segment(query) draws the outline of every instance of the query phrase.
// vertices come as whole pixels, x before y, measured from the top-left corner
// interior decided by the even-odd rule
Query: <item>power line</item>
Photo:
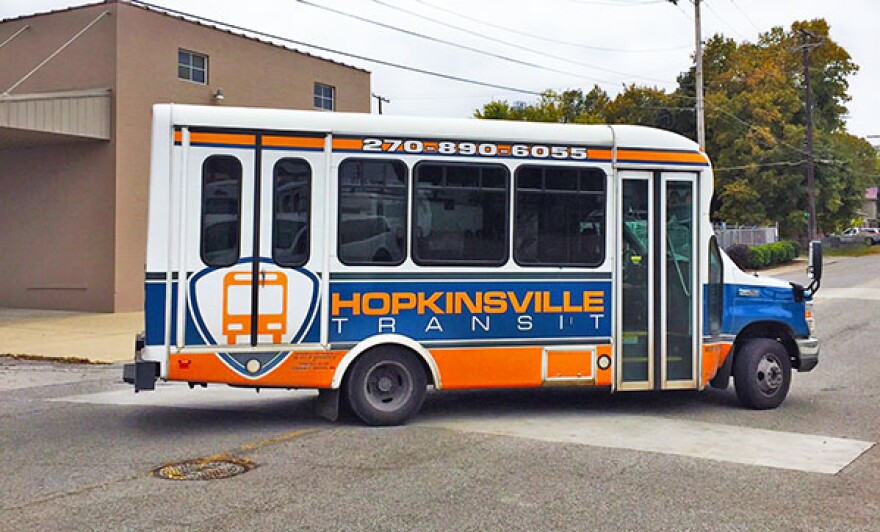
[[[616,85],[612,81],[586,76],[575,73],[541,65],[536,63],[521,60],[503,55],[485,51],[477,48],[434,37],[388,24],[325,6],[306,0],[295,0],[305,5],[371,24],[414,37],[461,49],[512,63],[587,80],[596,83],[602,83],[610,85]]]
[[[736,28],[731,24],[729,23],[716,12],[711,6],[709,2],[705,2],[705,5],[709,11],[713,14],[713,16],[723,24],[729,28],[735,33],[744,39],[748,41],[749,37],[742,33]]]
[[[506,91],[539,96],[543,94],[539,91],[509,86],[446,74],[392,62],[334,49],[268,33],[205,17],[137,0],[126,0],[133,4],[141,5],[148,8],[201,22],[218,26],[266,38],[309,48],[381,65],[458,82],[498,89]]]
[[[760,28],[757,26],[744,10],[741,9],[738,4],[734,0],[730,0],[731,3],[735,8],[751,25],[759,34],[761,32]]]
[[[570,2],[585,5],[599,5],[619,7],[639,7],[647,5],[664,3],[667,0],[637,0],[613,2],[608,0],[567,0]]]
[[[489,27],[539,40],[588,50],[615,53],[658,53],[674,51],[680,51],[691,47],[685,46],[670,48],[634,49],[619,49],[595,46],[574,42],[561,40],[537,34],[526,32],[505,26],[496,24],[474,17],[469,16],[435,4],[421,0],[415,0],[416,2],[436,10]]]
[[[750,163],[745,165],[722,167],[713,167],[713,172],[721,172],[735,170],[740,170],[764,167],[777,167],[781,166],[790,167],[794,167],[802,165],[806,161],[802,160],[800,161],[785,161],[779,162],[757,163]]]
[[[547,53],[547,52],[524,46],[489,36],[480,34],[475,34],[470,30],[409,10],[396,6],[390,4],[381,0],[371,0],[375,3],[391,9],[447,27],[494,42],[515,48],[579,66],[629,77],[637,78],[666,84],[666,80],[618,71],[591,64],[574,61],[564,57]]]

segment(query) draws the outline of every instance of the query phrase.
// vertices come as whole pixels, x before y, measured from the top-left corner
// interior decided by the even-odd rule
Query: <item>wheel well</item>
[[[432,371],[423,357],[416,351],[400,344],[388,343],[373,346],[360,353],[348,366],[345,371],[342,381],[343,385],[340,387],[344,389],[345,383],[349,377],[356,361],[366,354],[378,350],[388,350],[403,354],[407,354],[416,360],[421,366],[426,376],[426,381],[428,385],[434,385],[434,377]]]
[[[793,368],[798,369],[800,364],[799,356],[799,351],[795,342],[792,329],[783,323],[775,322],[757,322],[749,325],[738,334],[734,344],[734,356],[736,356],[741,348],[749,340],[757,338],[763,338],[774,339],[782,344],[789,356]]]

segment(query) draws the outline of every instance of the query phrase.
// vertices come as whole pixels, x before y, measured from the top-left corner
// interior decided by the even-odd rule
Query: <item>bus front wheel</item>
[[[356,360],[346,381],[345,388],[348,404],[355,415],[367,424],[379,426],[399,425],[405,422],[420,410],[426,391],[426,375],[423,367],[413,354],[403,349],[391,347],[376,347],[364,353]]]
[[[743,405],[755,409],[769,409],[776,408],[786,397],[790,386],[791,376],[791,364],[789,356],[783,345],[773,339],[759,338],[750,340],[741,348],[734,361],[734,371],[735,387],[738,398]]]

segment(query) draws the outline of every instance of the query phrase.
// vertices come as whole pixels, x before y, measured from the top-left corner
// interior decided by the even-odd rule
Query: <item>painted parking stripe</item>
[[[880,301],[880,288],[863,287],[835,288],[823,288],[817,293],[816,300],[819,301],[830,299],[845,299],[875,301]]]
[[[242,412],[258,410],[274,404],[297,399],[317,398],[317,393],[312,390],[261,389],[257,394],[254,389],[237,388],[222,386],[197,387],[191,390],[185,383],[164,383],[158,382],[156,392],[134,393],[131,386],[121,385],[119,390],[49,399],[49,401],[106,405],[141,406],[210,410]]]
[[[590,412],[575,414],[507,415],[418,418],[411,425],[442,428],[457,431],[574,444],[684,456],[726,462],[827,474],[837,473],[873,446],[873,442],[816,435],[786,432],[650,416]],[[127,386],[113,391],[56,398],[51,401],[111,405],[180,408],[242,412],[255,411],[294,399],[302,400],[317,397],[315,391],[264,389],[257,395],[253,390],[216,386],[191,390],[183,383],[157,383],[157,391],[136,394]]]
[[[476,417],[428,420],[417,424],[466,432],[525,438],[529,439],[676,455],[743,464],[827,474],[836,474],[875,444],[871,442],[825,436],[795,433],[640,415],[584,413],[532,416]]]

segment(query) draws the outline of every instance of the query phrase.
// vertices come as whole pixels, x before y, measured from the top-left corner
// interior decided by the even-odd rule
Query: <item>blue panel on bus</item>
[[[331,290],[330,342],[355,342],[377,334],[400,334],[422,342],[443,341],[569,339],[611,337],[611,284],[607,282],[551,281],[479,281],[421,282],[399,281],[385,282],[360,281],[333,284]]]

